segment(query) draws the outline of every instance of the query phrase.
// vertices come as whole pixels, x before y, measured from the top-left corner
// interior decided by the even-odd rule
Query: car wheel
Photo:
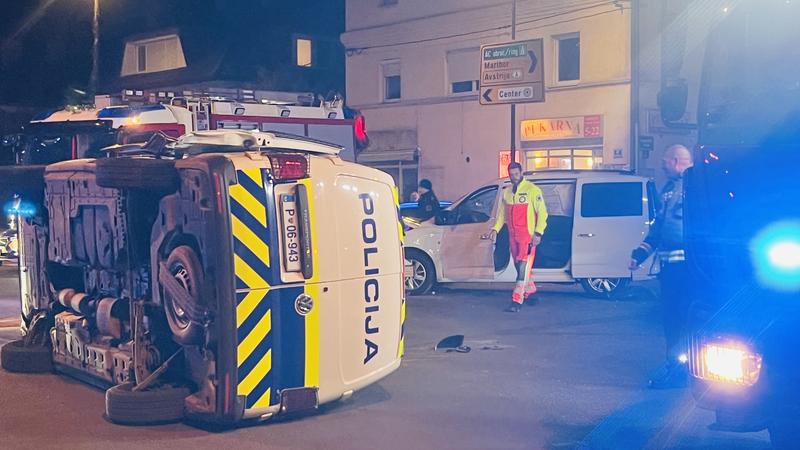
[[[112,422],[125,425],[141,425],[167,423],[181,421],[184,416],[184,400],[190,394],[189,390],[183,387],[176,387],[167,385],[135,392],[133,391],[134,383],[125,383],[113,387],[107,390],[105,397],[106,416]]]
[[[201,302],[200,292],[204,282],[204,276],[201,264],[193,249],[188,246],[177,246],[170,254],[167,260],[167,265],[169,272],[174,278],[188,293],[194,304],[199,306]],[[175,341],[183,345],[194,345],[201,342],[203,334],[203,326],[198,322],[198,318],[190,317],[189,312],[180,307],[173,299],[166,289],[163,289],[163,302],[167,320]]]
[[[580,280],[581,285],[585,291],[593,297],[602,298],[610,298],[624,289],[629,283],[631,279],[625,278],[586,278]]]
[[[103,158],[95,160],[96,168],[96,182],[98,186],[107,188],[122,189],[126,188],[135,189],[166,191],[174,191],[178,188],[179,177],[173,160],[145,158],[115,157],[117,158]]]
[[[800,443],[800,432],[798,432],[798,425],[797,421],[789,420],[776,420],[768,427],[772,448],[776,450],[794,449],[798,448],[798,443]]]
[[[34,344],[26,346],[23,340],[16,340],[8,343],[0,349],[0,360],[2,368],[10,372],[21,373],[46,373],[53,372],[52,351],[49,345],[42,345]]]
[[[411,296],[422,295],[428,292],[434,284],[436,276],[433,263],[429,257],[421,251],[413,249],[407,249],[405,252],[405,258],[407,262],[405,269],[405,276],[404,276],[406,292]]]

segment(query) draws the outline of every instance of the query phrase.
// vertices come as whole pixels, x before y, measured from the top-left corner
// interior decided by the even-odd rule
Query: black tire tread
[[[182,245],[173,249],[170,253],[166,262],[167,266],[171,268],[174,263],[179,262],[191,272],[193,277],[194,290],[199,294],[202,290],[204,286],[204,274],[202,264],[196,252],[190,246]],[[190,318],[193,320],[188,327],[184,329],[180,328],[175,321],[172,303],[165,292],[164,304],[164,308],[169,309],[166,313],[168,323],[173,334],[173,340],[182,345],[195,345],[202,341],[204,333],[204,326],[199,322],[199,318]],[[202,300],[198,297],[196,300],[200,304]]]
[[[132,391],[133,383],[123,383],[107,390],[105,399],[106,403],[106,416],[112,422],[125,425],[142,425],[177,422],[184,418],[184,399],[190,394],[189,390],[183,387],[163,386],[155,389],[136,392]]]
[[[416,290],[406,290],[408,295],[415,296],[427,294],[432,289],[436,282],[436,274],[433,262],[428,255],[420,250],[410,248],[405,250],[405,256],[407,260],[411,254],[412,255],[416,256],[418,260],[422,262],[425,266],[427,273],[431,275],[426,280],[421,287]]]
[[[37,345],[25,346],[23,340],[16,340],[5,344],[0,350],[0,361],[2,368],[10,372],[19,373],[49,373],[53,371],[52,351],[50,347]]]

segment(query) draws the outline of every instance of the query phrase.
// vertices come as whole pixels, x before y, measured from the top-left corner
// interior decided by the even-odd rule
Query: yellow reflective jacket
[[[493,229],[498,232],[502,229],[503,225],[508,225],[509,231],[512,235],[525,232],[530,236],[536,233],[543,236],[547,223],[548,214],[541,189],[533,183],[527,180],[522,180],[514,193],[512,184],[503,189],[501,204],[498,209],[496,222]]]

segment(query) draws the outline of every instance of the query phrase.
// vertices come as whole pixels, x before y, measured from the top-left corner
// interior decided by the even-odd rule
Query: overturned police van
[[[25,200],[34,206],[29,216],[20,218],[20,263],[24,338],[2,347],[2,367],[13,372],[40,372],[54,370],[106,389],[106,415],[116,423],[140,424],[184,419],[226,424],[315,409],[321,404],[345,398],[399,368],[402,354],[404,310],[402,227],[398,219],[397,191],[389,174],[341,160],[337,146],[303,137],[273,133],[238,131],[202,131],[186,135],[174,142],[157,135],[147,143],[106,148],[107,158],[70,160],[46,166],[9,166],[5,182],[14,183]]]

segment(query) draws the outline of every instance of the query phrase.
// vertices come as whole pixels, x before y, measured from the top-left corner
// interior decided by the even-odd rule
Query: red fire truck
[[[255,95],[252,91],[243,91],[231,98],[209,95],[195,95],[179,96],[175,93],[127,90],[120,96],[98,96],[96,100],[97,107],[85,108],[75,107],[54,111],[48,111],[32,119],[19,134],[4,137],[3,144],[12,147],[17,164],[42,165],[64,160],[98,156],[101,149],[110,145],[144,142],[157,133],[176,138],[189,132],[224,129],[272,131],[291,134],[337,144],[345,148],[339,155],[346,160],[355,161],[357,153],[368,144],[364,119],[358,112],[344,106],[341,97],[335,96],[329,100],[317,100],[312,96],[298,96],[298,101],[274,100]]]

